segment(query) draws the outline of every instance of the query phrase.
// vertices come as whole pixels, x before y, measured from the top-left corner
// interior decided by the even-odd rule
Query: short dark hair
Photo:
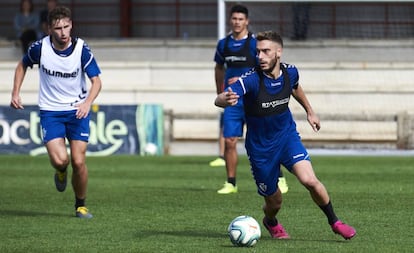
[[[69,18],[70,20],[72,19],[71,10],[68,8],[64,6],[57,6],[57,7],[50,11],[48,15],[48,22],[49,26],[53,26],[53,22],[55,22],[58,20],[65,18]]]
[[[245,14],[246,18],[248,18],[248,8],[245,6],[240,4],[236,4],[238,5],[234,5],[231,9],[230,12],[230,16],[234,13],[241,13]]]
[[[275,42],[279,44],[283,47],[283,40],[281,36],[277,32],[271,31],[265,31],[257,33],[256,38],[257,41],[268,40]]]

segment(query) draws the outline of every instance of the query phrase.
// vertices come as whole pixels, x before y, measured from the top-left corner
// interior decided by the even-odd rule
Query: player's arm
[[[40,60],[40,52],[41,44],[39,40],[30,46],[27,54],[25,54],[21,61],[19,61],[15,69],[13,88],[11,96],[11,101],[10,106],[16,109],[24,109],[21,101],[20,94],[21,87],[28,67],[32,68],[34,64],[38,64]]]
[[[90,78],[91,83],[91,87],[89,91],[89,93],[86,99],[81,103],[77,105],[77,110],[76,114],[77,118],[84,118],[88,116],[92,103],[94,102],[98,95],[101,89],[102,85],[101,80],[99,76],[95,76]]]
[[[77,110],[76,114],[77,118],[84,118],[88,116],[92,103],[94,102],[98,95],[101,90],[102,84],[100,77],[98,75],[91,77],[90,76],[91,87],[89,91],[89,93],[87,97],[83,102],[83,103],[77,105]]]
[[[216,89],[216,93],[219,94],[223,92],[224,85],[224,81],[225,71],[224,65],[216,63],[214,71],[215,71],[215,77]]]
[[[97,97],[101,89],[102,85],[101,80],[99,76],[101,72],[98,65],[89,48],[85,43],[82,53],[81,61],[84,69],[87,75],[90,80],[91,84],[87,98],[80,104],[77,105],[77,110],[76,114],[77,118],[82,118],[86,117],[89,113],[92,104]]]
[[[95,76],[91,78],[90,77],[91,85],[91,86],[88,97],[86,98],[85,103],[89,104],[90,106],[94,102],[98,95],[101,90],[102,84],[101,80],[99,76]]]
[[[24,109],[24,108],[21,101],[20,92],[26,72],[27,68],[28,67],[23,64],[23,61],[19,61],[15,69],[14,81],[13,88],[11,95],[11,101],[10,106],[16,109]]]
[[[297,100],[302,107],[303,107],[307,114],[307,119],[309,123],[315,132],[319,130],[320,128],[320,120],[319,118],[313,110],[309,101],[306,96],[304,91],[300,85],[298,84],[297,86],[292,92],[293,97]]]

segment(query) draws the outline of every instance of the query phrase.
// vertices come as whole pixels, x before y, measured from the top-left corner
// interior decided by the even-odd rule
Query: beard
[[[262,70],[264,73],[269,73],[269,74],[273,71],[275,67],[277,62],[276,60],[272,60],[271,62],[270,60],[269,67],[265,69],[263,67]]]

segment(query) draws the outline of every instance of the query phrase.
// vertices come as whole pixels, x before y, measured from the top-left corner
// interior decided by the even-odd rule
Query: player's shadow
[[[37,217],[46,216],[44,217],[53,216],[57,216],[68,217],[68,215],[67,214],[59,213],[55,213],[36,211],[17,210],[0,210],[0,216],[7,216],[26,217]]]
[[[282,239],[267,238],[267,237],[265,238],[261,238],[260,241],[272,241],[279,240],[285,242],[296,243],[300,244],[304,242],[311,242],[328,243],[346,243],[350,241],[351,240],[335,239],[310,239],[298,238]]]

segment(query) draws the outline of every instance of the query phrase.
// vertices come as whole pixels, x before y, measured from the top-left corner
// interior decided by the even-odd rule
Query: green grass
[[[290,188],[284,199],[283,207],[278,217],[293,239],[285,241],[271,239],[267,232],[262,227],[262,238],[254,248],[238,248],[231,245],[226,233],[227,226],[234,217],[244,214],[252,215],[260,222],[263,215],[261,209],[263,201],[256,191],[246,157],[241,157],[238,178],[239,194],[220,196],[215,192],[225,180],[224,168],[210,168],[207,163],[214,157],[136,157],[130,156],[88,157],[89,175],[88,207],[95,217],[89,221],[74,218],[73,193],[70,187],[62,194],[54,189],[53,172],[46,157],[0,156],[0,252],[177,252],[181,253],[192,252],[335,252],[414,252],[414,220],[412,214],[414,210],[414,157],[313,157],[313,164],[318,176],[328,189],[336,211],[339,217],[356,228],[358,235],[348,242],[331,231],[323,214],[313,203],[306,191],[290,173],[285,172]]]

